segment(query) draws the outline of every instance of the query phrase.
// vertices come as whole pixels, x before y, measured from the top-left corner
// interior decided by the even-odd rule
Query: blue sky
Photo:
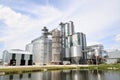
[[[106,49],[110,48],[115,48],[120,49],[120,4],[120,0],[0,0],[0,55],[1,55],[3,50],[7,49],[11,49],[16,48],[24,49],[26,44],[27,44],[32,40],[35,38],[40,36],[41,34],[41,30],[43,26],[47,26],[51,31],[54,28],[58,27],[58,25],[62,20],[62,22],[66,22],[72,20],[74,23],[76,32],[82,32],[86,34],[87,39],[87,43],[88,45],[97,44],[103,44],[105,48]]]

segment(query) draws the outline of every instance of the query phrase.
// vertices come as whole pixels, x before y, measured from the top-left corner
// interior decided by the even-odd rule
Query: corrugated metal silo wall
[[[26,45],[26,51],[28,51],[32,53],[33,44],[31,43],[30,43]]]
[[[69,23],[66,23],[65,26],[65,37],[66,37],[71,33],[69,32],[70,30],[69,26],[70,27]]]
[[[38,64],[39,65],[44,63],[44,39],[42,38],[40,39],[39,39],[33,42],[33,61],[36,63],[34,64]]]
[[[80,60],[80,59],[82,56],[82,50],[80,45],[76,46],[72,46],[71,49],[71,62],[74,64],[78,64]]]
[[[74,25],[72,21],[69,21],[69,35],[70,35],[74,34],[75,30],[74,32]]]
[[[37,40],[33,42],[33,62],[35,62],[35,64],[41,65],[39,64],[43,65],[41,64],[46,64],[50,63],[51,59],[52,49],[51,50],[52,46],[52,43],[50,39],[42,37],[43,38],[37,39]]]
[[[52,41],[49,39],[47,39],[46,44],[47,42],[46,46],[46,50],[45,48],[46,54],[44,55],[45,57],[45,63],[48,64],[51,62],[52,50]]]

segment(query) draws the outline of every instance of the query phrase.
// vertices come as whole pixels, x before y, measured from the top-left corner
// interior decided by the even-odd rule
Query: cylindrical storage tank
[[[73,46],[76,46],[81,45],[80,37],[80,33],[76,33],[72,35],[73,42]]]
[[[72,35],[70,35],[66,38],[69,38],[67,39],[68,41],[68,46],[69,48],[73,46],[73,40]]]
[[[47,52],[46,59],[46,63],[49,64],[52,59],[52,40],[48,39],[47,44]]]
[[[70,60],[70,48],[65,48],[65,60]]]
[[[39,39],[33,42],[33,60],[36,65],[38,65],[43,64],[44,60],[44,39],[42,38],[40,39]]]
[[[65,34],[66,38],[70,33],[69,30],[70,32],[69,28],[70,30],[69,26],[70,28],[69,23],[66,23],[65,26]]]
[[[84,50],[87,44],[86,43],[86,35],[83,33],[79,33],[80,35],[80,45],[82,45],[82,49]]]
[[[72,64],[79,64],[79,61],[82,56],[82,51],[81,46],[74,46],[72,47],[71,48],[71,60]]]
[[[32,52],[33,45],[34,44],[30,43],[26,45],[26,51]]]
[[[86,40],[86,36],[87,35],[83,34],[83,46],[85,49],[87,45]]]
[[[75,34],[74,33],[74,25],[72,21],[69,21],[69,35]]]
[[[52,50],[51,52],[51,45],[52,47],[51,43],[52,43],[50,39],[46,38],[43,36],[37,39],[32,42],[33,44],[33,61],[36,62],[34,63],[39,65],[48,64],[50,62],[51,54]]]

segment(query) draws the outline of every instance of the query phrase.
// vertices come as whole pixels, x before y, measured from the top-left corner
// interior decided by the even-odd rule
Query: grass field
[[[8,74],[21,73],[31,72],[44,71],[59,70],[75,69],[81,70],[85,69],[90,70],[97,70],[95,69],[102,70],[120,70],[120,64],[103,64],[99,65],[47,65],[41,66],[37,65],[31,66],[1,66],[0,69],[0,73]]]

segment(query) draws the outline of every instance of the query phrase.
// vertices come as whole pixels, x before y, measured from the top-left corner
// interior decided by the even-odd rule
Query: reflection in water
[[[20,74],[19,77],[20,80],[23,78],[23,74]]]
[[[62,71],[58,71],[44,72],[38,72],[26,74],[20,74],[8,75],[0,76],[0,80],[120,80],[120,72],[118,71],[103,71],[93,70],[95,71],[89,70],[66,70]]]
[[[72,71],[70,70],[64,70],[64,72],[63,70],[61,74],[63,75],[61,77],[63,78],[60,80],[72,80],[72,73],[71,75]]]
[[[31,78],[31,73],[29,73],[28,76],[28,78]]]
[[[31,78],[33,80],[51,80],[51,72],[35,72],[37,73],[32,73]]]
[[[57,80],[55,79],[60,80],[61,80],[62,76],[61,78],[61,71],[55,71],[51,72],[51,80]]]
[[[13,80],[13,75],[10,75],[9,78],[11,80]]]

